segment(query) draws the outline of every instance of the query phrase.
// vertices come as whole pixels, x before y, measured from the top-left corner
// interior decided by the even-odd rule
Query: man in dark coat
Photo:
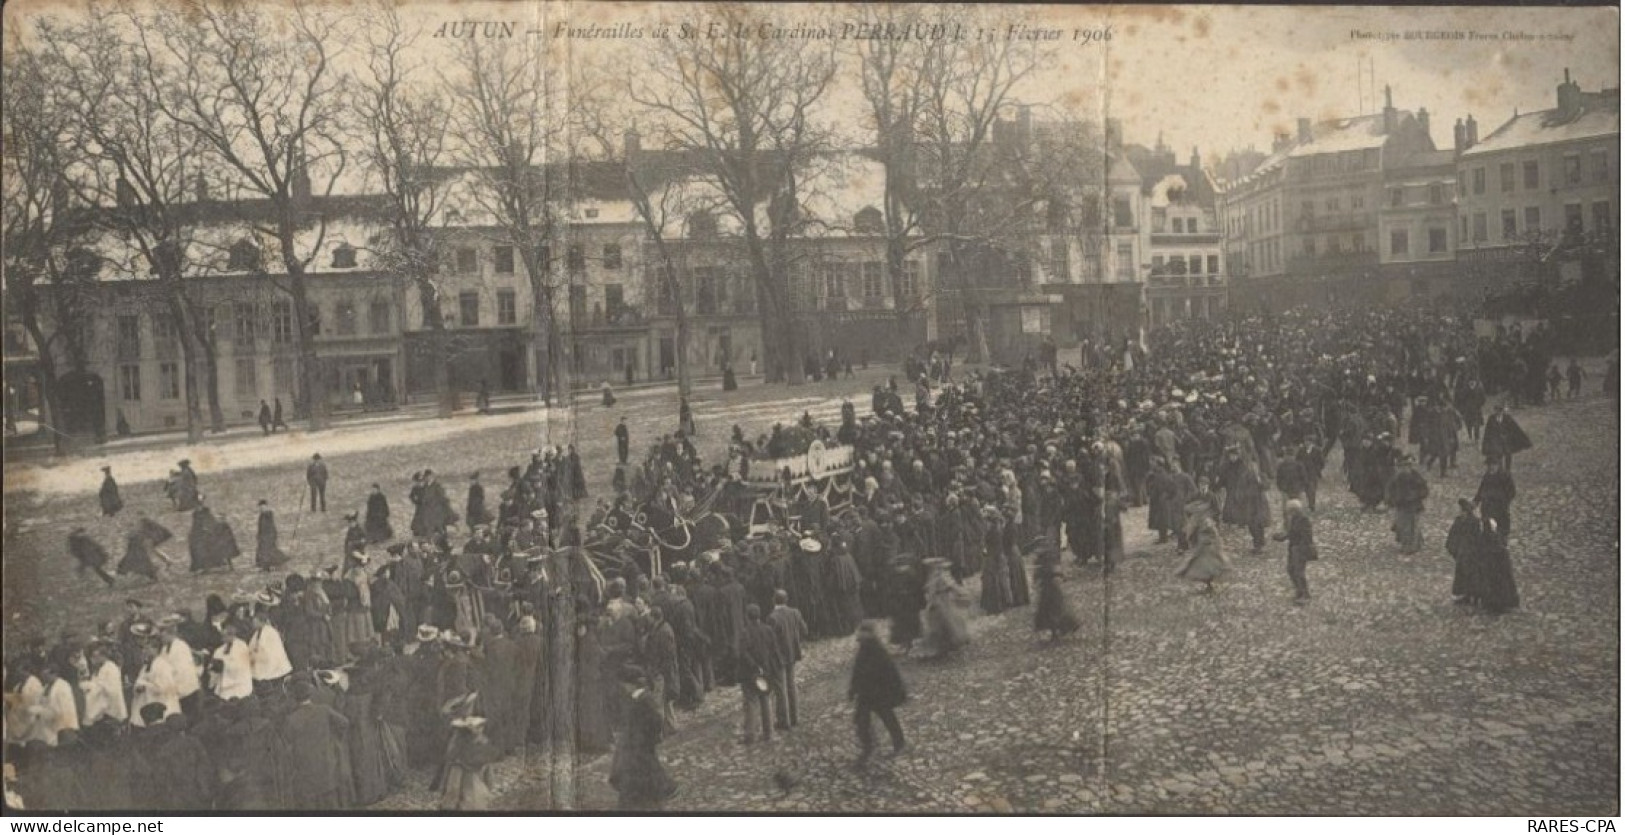
[[[101,471],[105,474],[99,493],[99,499],[102,515],[109,517],[115,516],[125,506],[120,495],[118,486],[111,474],[111,466],[102,466]]]
[[[289,428],[284,419],[283,407],[280,398],[274,398],[274,410],[272,422],[272,430],[273,434],[277,428],[281,428],[285,430]]]
[[[224,520],[217,518],[199,495],[188,538],[188,547],[190,559],[190,570],[195,573],[223,567],[231,569],[234,559],[241,554],[234,534]]]
[[[448,529],[456,520],[443,486],[437,481],[432,470],[425,470],[423,474],[421,498],[412,525],[413,536],[429,538]]]
[[[759,606],[750,603],[745,609],[746,621],[739,637],[735,669],[743,697],[743,742],[748,745],[756,740],[756,731],[759,724],[762,742],[771,741],[772,734],[769,698],[773,681],[784,671],[773,628],[763,622]]]
[[[802,642],[808,635],[808,627],[799,610],[789,605],[787,592],[781,589],[774,592],[774,609],[766,618],[772,628],[783,669],[774,692],[775,728],[782,731],[787,731],[799,724],[798,696],[795,678],[796,665],[802,660]]]
[[[618,460],[620,464],[624,465],[628,463],[630,446],[629,437],[629,431],[626,424],[626,419],[622,415],[614,431]]]
[[[901,676],[892,658],[881,643],[872,622],[864,622],[858,629],[858,649],[849,686],[848,697],[855,705],[855,726],[860,750],[859,765],[866,763],[874,748],[871,716],[878,715],[889,734],[894,756],[902,752],[907,744],[894,710],[906,701],[907,696]]]
[[[348,771],[346,754],[350,721],[332,708],[312,701],[315,689],[309,680],[296,679],[291,686],[296,707],[283,719],[282,730],[288,787],[287,796],[293,806],[302,811],[328,811],[340,808],[340,786],[351,786],[352,776]]]
[[[492,519],[486,509],[485,492],[483,487],[479,480],[479,472],[470,475],[470,484],[468,488],[465,506],[465,520],[471,531],[477,526],[489,523]]]
[[[255,564],[262,570],[268,571],[281,566],[289,561],[289,557],[279,548],[279,536],[275,521],[274,513],[266,500],[262,499],[258,503],[258,516],[256,536],[256,549]]]
[[[1504,405],[1499,405],[1484,427],[1481,448],[1486,459],[1498,462],[1503,470],[1510,474],[1513,455],[1531,448],[1532,443],[1521,427],[1506,411]]]
[[[1457,604],[1468,605],[1477,604],[1477,577],[1480,539],[1483,534],[1483,525],[1476,513],[1473,503],[1465,499],[1458,499],[1460,512],[1451,525],[1445,543],[1446,550],[1453,560],[1454,569],[1451,591]]]
[[[1480,505],[1484,519],[1494,521],[1497,535],[1504,539],[1509,536],[1511,528],[1510,506],[1516,495],[1515,483],[1509,471],[1504,469],[1500,461],[1492,459],[1487,462],[1487,471],[1482,478],[1474,500]]]
[[[368,496],[364,526],[366,541],[370,544],[384,543],[393,538],[394,534],[390,521],[390,510],[387,498],[378,484],[374,483]]]
[[[193,511],[199,507],[201,500],[198,474],[192,469],[190,459],[183,459],[178,464],[179,469],[174,479],[172,496],[174,500],[176,510],[184,512]]]
[[[326,489],[328,481],[328,469],[320,454],[315,452],[312,457],[312,461],[307,467],[306,477],[310,495],[310,510],[314,512],[318,511],[318,503],[320,512],[326,512]]]
[[[105,565],[111,560],[105,549],[87,534],[83,527],[77,527],[68,536],[68,546],[70,553],[78,564],[78,573],[82,574],[87,570],[96,574],[109,586],[114,585],[114,577],[107,572]]]

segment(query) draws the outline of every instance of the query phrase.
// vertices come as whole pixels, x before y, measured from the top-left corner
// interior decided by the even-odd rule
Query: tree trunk
[[[220,402],[219,391],[219,375],[218,350],[210,339],[200,346],[204,370],[204,391],[209,409],[209,417],[210,431],[214,433],[223,433],[226,428],[225,416]]]
[[[548,748],[549,782],[553,811],[573,811],[575,798],[576,736],[576,619],[574,595],[570,578],[570,567],[566,561],[555,559],[553,563],[555,581],[563,587],[554,592],[550,604],[551,615],[549,632],[551,639],[547,656],[552,692],[550,743]]]
[[[39,422],[42,429],[50,433],[54,454],[61,455],[68,451],[68,439],[65,433],[55,427],[61,423],[61,407],[55,360],[49,352],[49,341],[45,338],[37,316],[31,309],[22,314],[24,326],[33,340],[38,352],[38,376],[43,410]]]
[[[174,322],[182,354],[184,373],[184,392],[187,420],[186,426],[188,443],[195,444],[201,441],[204,429],[202,420],[197,377],[198,371],[197,353],[190,312],[182,300],[174,294],[168,300],[169,311]]]
[[[430,343],[437,355],[431,365],[433,395],[437,404],[437,415],[441,418],[450,418],[455,412],[455,401],[451,388],[452,371],[450,363],[451,355],[449,336],[434,286],[428,277],[420,275],[415,280],[422,308],[425,312],[424,319],[431,333]]]

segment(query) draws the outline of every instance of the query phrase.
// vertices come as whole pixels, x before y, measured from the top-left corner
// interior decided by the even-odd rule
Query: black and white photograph
[[[3,527],[4,797],[7,816],[551,815],[565,813],[1531,818],[1529,832],[1611,832],[1620,813],[1620,20],[1618,7],[1140,6],[556,0],[18,0],[3,7]]]

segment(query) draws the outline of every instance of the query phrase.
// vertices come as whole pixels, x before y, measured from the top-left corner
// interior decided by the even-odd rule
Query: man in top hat
[[[618,461],[622,465],[627,464],[629,459],[630,441],[625,415],[620,417],[614,432]]]
[[[313,513],[318,510],[318,504],[321,512],[326,512],[326,489],[329,476],[327,466],[319,453],[314,453],[311,462],[307,467],[306,476],[310,494],[310,509]]]
[[[110,466],[102,466],[101,470],[104,476],[99,493],[99,502],[103,516],[110,517],[116,516],[124,505],[120,495],[118,486],[112,475]]]

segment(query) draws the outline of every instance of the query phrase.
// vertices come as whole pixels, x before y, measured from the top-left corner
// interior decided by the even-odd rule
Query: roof
[[[1402,176],[1408,173],[1414,173],[1416,169],[1435,168],[1449,168],[1453,174],[1455,166],[1455,153],[1451,150],[1436,150],[1434,151],[1415,151],[1400,157],[1389,166],[1389,171]]]
[[[1588,96],[1587,101],[1572,114],[1565,114],[1556,108],[1515,116],[1462,154],[1467,157],[1532,146],[1598,138],[1618,137],[1620,132],[1620,114],[1618,95],[1612,97]]]
[[[1384,124],[1382,114],[1373,114],[1341,119],[1326,120],[1316,124],[1312,129],[1312,140],[1306,143],[1298,143],[1288,152],[1288,156],[1294,158],[1375,148],[1381,148],[1388,139],[1383,130]]]

